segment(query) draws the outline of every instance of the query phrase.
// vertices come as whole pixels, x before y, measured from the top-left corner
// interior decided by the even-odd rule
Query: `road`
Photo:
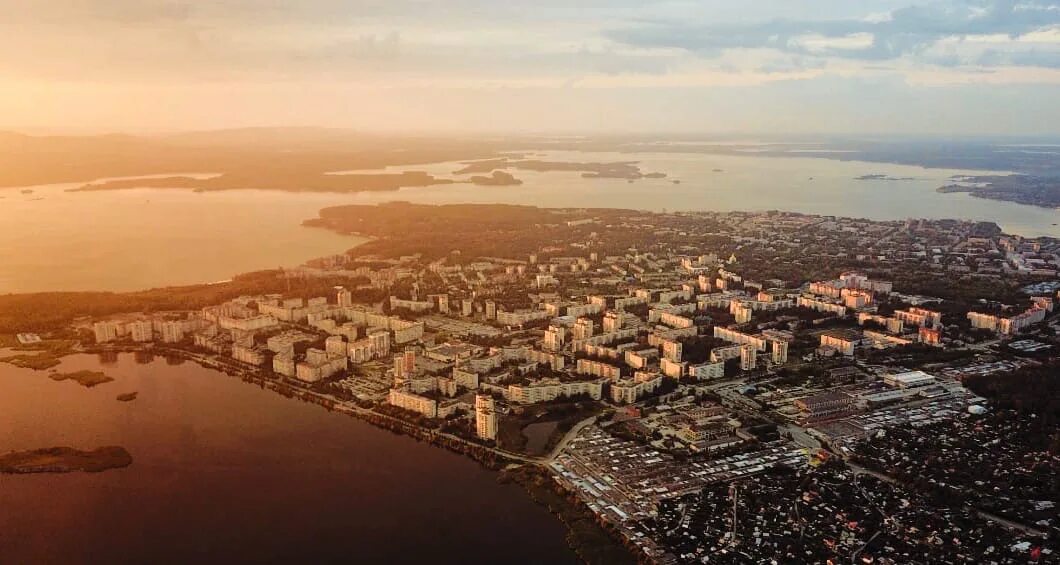
[[[804,428],[793,424],[783,424],[778,427],[788,433],[789,433],[794,441],[801,446],[813,449],[817,449],[823,447],[819,440],[808,434]]]
[[[540,462],[545,464],[553,462],[559,454],[566,446],[581,430],[596,422],[597,416],[592,416],[579,422],[568,431],[554,447],[547,457],[540,460]]]

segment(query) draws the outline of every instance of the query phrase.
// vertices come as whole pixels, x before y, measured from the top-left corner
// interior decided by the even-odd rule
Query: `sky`
[[[812,133],[967,135],[1060,135],[1060,0],[259,0],[0,0],[0,127],[23,130],[140,132],[256,126],[327,126],[379,131],[569,132],[666,132],[708,135],[734,133],[793,135]]]

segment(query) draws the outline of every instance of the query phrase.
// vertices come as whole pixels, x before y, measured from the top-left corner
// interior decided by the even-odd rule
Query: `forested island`
[[[523,184],[521,180],[518,179],[511,174],[503,171],[498,171],[494,170],[491,175],[487,176],[478,175],[470,177],[469,181],[473,184],[484,186],[515,186]]]
[[[46,473],[67,473],[77,471],[95,473],[113,469],[126,467],[132,464],[132,457],[125,448],[118,446],[108,446],[89,451],[78,450],[68,447],[58,447],[8,453],[0,456],[0,473],[15,474]]]
[[[48,376],[53,380],[59,382],[67,380],[71,380],[86,388],[90,388],[113,381],[113,378],[101,372],[95,371],[82,370],[80,371],[65,373],[53,373]]]
[[[645,178],[665,178],[667,174],[658,172],[643,173],[637,161],[628,161],[601,163],[597,162],[568,162],[503,158],[467,162],[463,163],[464,167],[454,172],[455,175],[461,175],[494,171],[498,169],[512,169],[539,172],[580,172],[583,178],[608,178],[634,180]]]
[[[895,181],[907,181],[916,180],[912,177],[897,177],[884,174],[875,173],[873,174],[867,174],[855,177],[855,180],[872,180]]]

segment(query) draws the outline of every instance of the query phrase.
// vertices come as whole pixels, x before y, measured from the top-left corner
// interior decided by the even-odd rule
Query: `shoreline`
[[[182,290],[193,288],[215,286],[232,283],[241,277],[258,273],[281,270],[286,271],[307,267],[307,263],[325,256],[314,256],[295,266],[277,267],[273,265],[233,274],[229,278],[209,280],[172,285],[144,287],[124,290],[108,289],[92,289],[74,288],[58,290],[36,291],[25,292],[21,291],[9,292],[0,290],[0,297],[21,297],[40,295],[81,294],[85,295],[94,294],[127,295],[142,293]],[[350,246],[331,254],[340,256],[374,241],[380,238],[357,233],[342,233],[324,228],[327,231],[343,238],[350,238],[360,240]],[[304,223],[299,223],[300,228],[319,229],[323,227]]]
[[[145,352],[163,356],[171,355],[196,364],[291,399],[319,406],[330,412],[336,412],[397,436],[404,436],[431,447],[443,449],[459,456],[467,457],[484,469],[498,473],[496,480],[501,483],[518,485],[535,504],[543,507],[565,526],[567,532],[566,539],[569,547],[584,564],[599,565],[615,563],[613,551],[618,547],[629,559],[625,563],[639,563],[638,555],[629,548],[620,534],[602,525],[574,492],[555,481],[547,464],[542,459],[503,453],[499,449],[475,443],[459,437],[421,427],[414,423],[368,409],[350,407],[342,404],[342,400],[260,375],[237,373],[235,367],[180,349],[123,345],[115,347],[88,346],[70,354],[128,353],[133,354]],[[597,540],[592,547],[609,555],[609,559],[599,560],[586,553],[586,535]],[[534,482],[535,477],[546,477],[548,486]],[[600,542],[600,534],[607,536],[608,543]]]

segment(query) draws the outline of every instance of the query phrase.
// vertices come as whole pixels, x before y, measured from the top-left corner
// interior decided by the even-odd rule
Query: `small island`
[[[480,176],[478,175],[470,177],[469,181],[473,184],[481,186],[514,186],[521,185],[522,181],[511,174],[500,170],[494,170],[490,176]]]
[[[594,162],[590,163],[555,161],[548,161],[529,159],[512,159],[504,157],[477,161],[463,162],[464,167],[454,172],[455,175],[464,175],[478,173],[486,173],[500,169],[511,169],[538,172],[580,172],[583,178],[599,178],[637,180],[643,178],[665,178],[666,174],[659,172],[643,173],[636,161],[601,163]]]
[[[115,398],[119,401],[124,402],[128,402],[136,399],[138,395],[138,392],[132,392],[120,394]]]
[[[101,372],[95,371],[82,370],[80,371],[65,373],[53,373],[48,376],[53,380],[59,382],[66,380],[72,380],[87,388],[91,388],[101,384],[113,381],[114,379]]]
[[[916,180],[912,177],[896,177],[884,174],[867,174],[856,177],[855,176],[855,180],[871,180],[894,181],[909,181]]]
[[[44,473],[67,473],[77,471],[95,473],[130,466],[133,459],[125,448],[118,446],[107,446],[90,451],[82,451],[67,447],[58,447],[9,453],[5,455],[0,455],[0,473],[15,474]]]

